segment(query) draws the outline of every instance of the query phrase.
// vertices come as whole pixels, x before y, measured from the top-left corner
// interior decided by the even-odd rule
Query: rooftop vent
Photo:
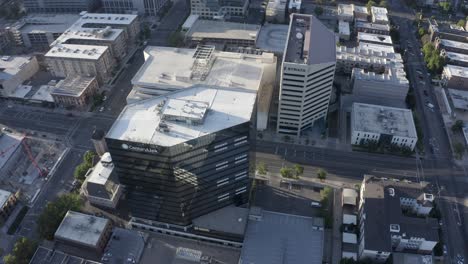
[[[395,196],[395,189],[393,188],[389,188],[388,191],[390,196],[393,197]]]
[[[397,224],[391,224],[390,227],[390,232],[397,233],[401,232],[400,231],[400,226]]]
[[[425,193],[424,194],[424,200],[427,201],[432,201],[430,202],[434,201],[434,196],[433,194]]]

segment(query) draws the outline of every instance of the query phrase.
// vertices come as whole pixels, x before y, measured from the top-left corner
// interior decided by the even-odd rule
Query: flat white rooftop
[[[355,23],[355,27],[358,28],[372,29],[377,30],[386,31],[390,31],[390,26],[387,24],[383,24],[373,23],[361,21],[356,21]]]
[[[257,48],[261,49],[265,51],[277,53],[282,53],[284,52],[288,34],[288,26],[279,24],[266,24],[262,26],[258,37],[256,43]]]
[[[453,106],[457,109],[468,110],[468,91],[459,90],[453,89],[448,89],[450,98],[453,103]]]
[[[350,33],[350,27],[349,22],[341,21],[339,21],[339,34],[342,35],[348,35],[349,37]]]
[[[9,97],[20,98],[25,98],[26,95],[32,90],[32,86],[28,85],[19,85],[9,96]]]
[[[261,27],[259,25],[251,24],[229,22],[213,20],[203,20],[197,19],[193,24],[190,29],[186,34],[186,36],[195,39],[226,39],[247,40],[251,40],[255,41],[257,37]]]
[[[369,14],[369,12],[366,6],[354,5],[353,4],[353,9],[355,13],[365,14]]]
[[[235,88],[211,88],[201,85],[169,93],[162,96],[137,102],[126,106],[112,126],[106,137],[112,139],[163,146],[171,146],[250,121],[256,99],[256,91],[251,89]]]
[[[55,87],[56,86],[42,85],[39,89],[31,98],[33,100],[48,102],[54,102],[54,100],[51,94],[53,91]]]
[[[468,50],[468,43],[461,42],[444,39],[440,39],[441,45],[443,46],[460,49],[467,50]]]
[[[288,7],[290,10],[293,9],[300,10],[302,2],[302,0],[290,0],[288,6]]]
[[[45,57],[48,58],[71,58],[83,60],[95,60],[99,59],[102,55],[104,53],[108,50],[108,46],[89,45],[67,44],[54,45],[46,54]]]
[[[376,34],[367,33],[363,32],[358,32],[358,42],[370,42],[382,44],[387,45],[393,45],[393,43],[390,36],[386,35]]]
[[[413,117],[411,110],[406,109],[359,103],[353,103],[352,122],[353,126],[351,131],[360,131],[369,133],[386,134],[396,136],[412,138],[417,138]]]
[[[60,238],[60,239],[80,244],[85,246],[94,247],[98,244],[100,238],[109,220],[104,218],[94,216],[72,211],[68,211],[57,230],[55,233],[55,238]]]
[[[3,80],[8,80],[12,78],[18,73],[22,70],[21,69],[31,62],[31,57],[23,56],[0,56],[0,82]]]
[[[99,162],[93,167],[91,172],[87,175],[87,179],[86,179],[88,183],[93,183],[101,185],[105,185],[111,174],[113,170],[114,166],[111,158],[110,153],[104,153],[101,158]]]
[[[212,51],[211,59],[207,60],[203,59],[197,60],[196,55],[197,49],[192,49],[150,46],[145,49],[144,53],[146,61],[132,79],[132,84],[138,86],[148,88],[170,87],[176,89],[186,88],[196,84],[203,84],[208,86],[231,87],[246,88],[244,89],[258,90],[260,86],[265,65],[273,65],[275,61],[274,55],[270,53],[264,53],[261,55],[254,55],[226,52]],[[198,78],[199,74],[193,70],[196,64],[202,66],[205,62],[207,67],[200,67],[203,78]]]
[[[194,15],[192,14],[188,16],[181,28],[184,30],[187,30],[191,28],[195,22],[199,19],[199,15]]]
[[[371,12],[373,16],[375,22],[376,21],[387,21],[388,23],[388,12],[386,8],[382,7],[378,7],[372,6],[371,8]]]
[[[453,77],[468,78],[468,67],[464,67],[452,65],[449,64],[445,66],[443,70],[444,75],[448,76],[449,77]]]
[[[80,14],[81,18],[78,22],[80,23],[82,27],[88,27],[86,24],[90,23],[108,25],[129,25],[139,18],[138,17],[137,15],[129,14],[121,14],[99,13],[95,13],[81,12]]]
[[[408,86],[409,82],[406,77],[406,73],[403,68],[392,67],[387,70],[387,72],[383,74],[378,74],[374,72],[368,72],[362,69],[354,68],[353,71],[353,75],[355,79],[368,80],[368,81],[392,83],[396,85]]]
[[[372,43],[361,42],[358,47],[360,48],[358,49],[368,50],[372,50],[377,52],[394,53],[395,53],[394,46],[376,44]]]
[[[459,53],[449,52],[445,52],[445,54],[450,61],[468,62],[468,55]]]
[[[0,208],[2,208],[8,200],[12,194],[11,192],[4,190],[0,189]]]

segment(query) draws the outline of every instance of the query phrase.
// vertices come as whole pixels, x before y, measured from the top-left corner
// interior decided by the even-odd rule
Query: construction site
[[[42,187],[48,179],[48,175],[61,155],[66,149],[62,143],[46,139],[39,138],[23,134],[13,133],[9,133],[5,131],[0,131],[0,189],[8,190],[14,193],[20,191],[21,195],[21,199],[24,203],[29,204],[33,203],[40,191]]]

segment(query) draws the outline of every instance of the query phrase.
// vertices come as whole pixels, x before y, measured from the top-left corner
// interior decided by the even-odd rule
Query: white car
[[[99,110],[99,112],[103,112],[105,108],[104,107],[100,107]]]
[[[320,202],[312,201],[310,205],[312,206],[310,207],[320,208],[322,206]]]

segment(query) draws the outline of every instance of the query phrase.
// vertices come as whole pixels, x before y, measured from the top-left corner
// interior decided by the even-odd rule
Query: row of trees
[[[280,169],[280,173],[282,177],[287,178],[297,179],[302,175],[304,171],[304,167],[301,166],[297,164],[295,164],[292,168],[287,166],[285,166]]]
[[[15,244],[13,249],[11,253],[5,256],[4,256],[3,260],[4,264],[28,264],[30,261],[36,250],[38,245],[36,241],[33,241],[28,239],[24,237],[23,237],[18,239],[18,240]]]
[[[92,151],[88,151],[84,154],[83,158],[83,162],[76,167],[74,173],[74,178],[82,183],[85,180],[86,174],[89,169],[93,167],[94,162],[93,161],[96,156],[96,153]]]
[[[427,67],[428,68],[430,72],[440,74],[445,64],[445,59],[441,56],[439,51],[437,50],[433,44],[429,42],[429,43],[424,44],[423,49],[424,57]]]

